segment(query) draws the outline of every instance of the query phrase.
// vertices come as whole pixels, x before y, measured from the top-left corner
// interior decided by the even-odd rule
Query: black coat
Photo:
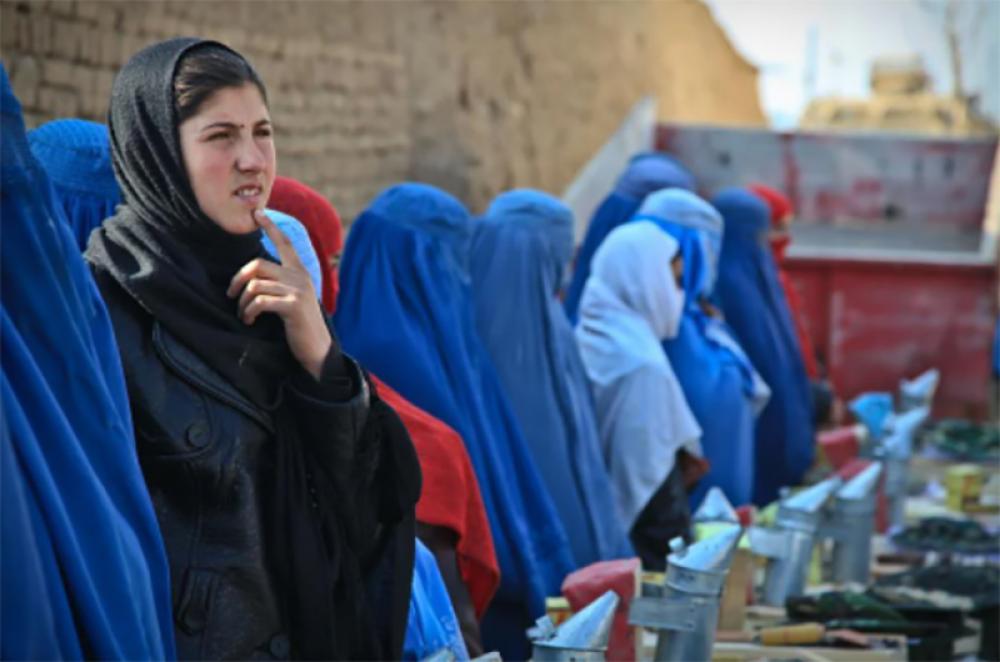
[[[269,541],[266,529],[266,482],[273,462],[274,422],[269,412],[257,407],[143,310],[111,279],[97,272],[97,280],[111,315],[126,377],[141,466],[153,502],[169,558],[177,652],[180,659],[283,659],[294,656],[268,561]],[[356,363],[344,357],[354,385],[345,401],[330,400],[330,390],[308,380],[291,383],[283,392],[295,411],[300,438],[314,440],[310,458],[336,479],[354,523],[352,544],[363,573],[366,597],[376,625],[382,658],[401,658],[412,575],[415,502],[419,495],[420,471],[410,440],[395,414],[376,397]]]

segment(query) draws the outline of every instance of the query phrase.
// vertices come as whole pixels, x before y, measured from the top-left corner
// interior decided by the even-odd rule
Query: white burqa
[[[701,456],[700,441],[701,431],[661,345],[662,340],[676,336],[683,311],[684,293],[677,285],[669,266],[678,249],[677,241],[651,223],[639,222],[622,225],[607,237],[594,256],[591,273],[582,296],[576,336],[595,398],[603,456],[612,480],[620,515],[629,528],[674,467],[677,451],[682,448]]]

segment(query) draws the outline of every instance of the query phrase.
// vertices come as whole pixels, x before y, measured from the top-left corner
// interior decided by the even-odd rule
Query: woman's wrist
[[[324,339],[316,344],[316,351],[300,362],[304,368],[318,383],[321,379],[324,366],[333,347],[332,339],[328,334]]]

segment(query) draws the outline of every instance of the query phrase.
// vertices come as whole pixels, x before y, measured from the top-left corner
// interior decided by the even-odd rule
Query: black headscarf
[[[113,166],[122,191],[123,205],[91,237],[85,257],[97,271],[106,271],[136,302],[256,404],[268,408],[275,400],[275,390],[296,366],[288,348],[279,317],[265,314],[250,328],[237,317],[237,301],[226,296],[228,284],[239,268],[255,257],[265,257],[259,230],[239,236],[225,231],[203,213],[192,191],[181,152],[172,82],[180,59],[193,49],[209,45],[224,48],[221,44],[181,37],[156,44],[137,53],[118,74],[112,92],[109,120]]]
[[[85,256],[97,274],[109,276],[151,316],[260,407],[272,411],[275,422],[274,467],[264,488],[269,494],[265,524],[275,587],[282,600],[295,656],[316,659],[379,657],[380,651],[355,549],[352,532],[358,530],[356,515],[345,513],[344,488],[334,477],[324,476],[307,457],[313,440],[299,438],[299,427],[282,390],[303,372],[288,348],[282,323],[276,315],[263,315],[249,328],[237,316],[237,302],[225,295],[231,277],[250,259],[264,256],[258,231],[241,235],[229,234],[207,217],[199,206],[187,176],[181,152],[173,84],[179,61],[193,49],[222,44],[182,37],[156,44],[137,53],[118,74],[113,88],[109,118],[113,165],[123,194],[123,205],[92,234]],[[320,508],[312,508],[314,492]]]

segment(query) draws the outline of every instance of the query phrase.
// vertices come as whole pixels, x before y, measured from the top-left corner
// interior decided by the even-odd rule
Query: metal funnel
[[[738,524],[739,518],[733,506],[719,487],[715,486],[708,491],[701,504],[691,518],[693,522],[726,522]]]
[[[823,481],[783,499],[780,504],[778,520],[781,519],[782,511],[792,511],[805,514],[818,514],[837,489],[842,485],[843,481],[839,476],[833,476]]]
[[[619,599],[615,592],[609,590],[558,627],[555,631],[533,641],[534,650],[533,659],[537,661],[572,660],[603,660]]]
[[[837,500],[858,500],[865,499],[873,493],[881,476],[883,467],[881,462],[873,462],[841,487],[836,494]]]
[[[931,369],[911,380],[901,379],[899,390],[901,398],[901,406],[905,411],[917,407],[931,405],[940,381],[940,372],[936,369]]]
[[[678,568],[688,571],[725,576],[728,571],[735,550],[743,533],[742,527],[733,524],[711,537],[693,544],[689,547],[684,545],[682,539],[676,537],[671,543],[672,552],[668,557],[668,575],[671,568]]]
[[[882,443],[887,458],[904,459],[909,458],[912,452],[913,438],[916,432],[929,416],[931,412],[927,406],[921,406],[892,417],[888,423],[889,431]]]

